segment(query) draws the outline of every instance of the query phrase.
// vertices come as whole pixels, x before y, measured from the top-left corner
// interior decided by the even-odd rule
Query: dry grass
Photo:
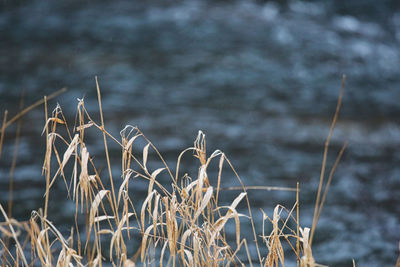
[[[30,221],[16,222],[0,207],[4,220],[0,225],[2,247],[1,252],[1,266],[99,266],[111,264],[115,266],[135,266],[139,264],[149,266],[285,266],[285,253],[297,260],[297,266],[322,266],[315,263],[311,247],[313,234],[324,203],[331,179],[344,148],[340,153],[330,174],[323,194],[323,180],[330,137],[340,108],[340,100],[326,145],[314,220],[312,229],[299,226],[299,184],[296,188],[246,187],[227,157],[222,151],[217,150],[208,155],[206,149],[206,137],[200,130],[193,145],[180,153],[173,171],[153,144],[137,127],[127,126],[122,130],[120,139],[115,138],[106,130],[102,110],[100,89],[96,78],[100,116],[100,122],[96,122],[87,111],[83,100],[78,100],[76,125],[70,129],[60,106],[56,107],[49,117],[47,110],[47,98],[39,102],[45,104],[46,123],[43,132],[46,136],[46,151],[43,167],[43,174],[46,180],[44,210],[33,211]],[[277,205],[271,217],[262,211],[262,229],[256,229],[253,213],[247,193],[248,189],[277,190],[293,190],[297,200],[290,209]],[[51,221],[52,214],[48,214],[49,200],[53,185],[60,177],[66,185],[66,191],[75,205],[75,224],[70,226],[69,236],[63,235]],[[99,172],[86,142],[86,131],[97,129],[103,137],[107,171]],[[231,170],[240,184],[241,192],[226,205],[220,205],[223,168]],[[121,149],[121,179],[115,179],[111,167],[108,142],[116,144]],[[181,167],[182,158],[187,154],[191,154],[198,169],[194,177],[189,176]],[[139,178],[147,181],[147,194],[142,200],[131,192]],[[208,175],[208,168],[213,160],[218,162],[218,176],[211,179]],[[252,238],[241,236],[243,221],[251,226]],[[5,113],[1,134],[0,151],[5,129],[10,124]],[[159,164],[159,168],[150,168],[149,157]],[[140,244],[138,249],[132,250],[132,243]],[[235,230],[233,234],[228,234],[227,227]],[[240,203],[247,208],[238,209]]]

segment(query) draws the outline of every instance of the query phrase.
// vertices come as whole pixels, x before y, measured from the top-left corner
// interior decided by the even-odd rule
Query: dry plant
[[[157,149],[138,127],[127,126],[120,132],[121,138],[117,139],[106,130],[103,115],[100,89],[96,78],[100,118],[100,122],[96,122],[87,111],[83,99],[78,99],[76,123],[72,131],[69,127],[61,108],[58,104],[49,118],[47,107],[47,97],[44,98],[46,122],[43,132],[46,137],[46,151],[42,170],[46,181],[44,208],[33,212],[28,222],[17,222],[5,213],[4,208],[0,206],[5,221],[0,224],[2,250],[1,251],[1,266],[99,266],[112,264],[112,266],[135,266],[139,264],[146,266],[285,266],[285,253],[289,253],[297,259],[297,265],[306,267],[322,266],[315,263],[311,248],[313,231],[306,227],[301,229],[299,221],[299,188],[246,187],[243,183],[227,156],[219,149],[207,155],[205,134],[200,130],[193,145],[179,154],[173,172]],[[249,189],[290,190],[296,192],[296,202],[290,210],[280,205],[276,206],[271,219],[263,210],[262,233],[257,233],[253,213],[247,193]],[[70,226],[70,231],[67,238],[51,221],[52,214],[48,214],[49,200],[53,185],[60,177],[65,184],[67,193],[75,205],[75,224]],[[98,171],[85,138],[89,129],[98,129],[103,136],[107,172]],[[230,169],[240,184],[241,193],[231,200],[229,205],[220,205],[223,167]],[[121,149],[121,179],[115,179],[113,175],[108,142],[112,141]],[[181,169],[182,158],[187,154],[193,155],[197,162],[197,174],[193,177]],[[147,181],[146,197],[140,197],[133,189],[138,178]],[[327,194],[321,195],[321,184],[318,193],[314,229]],[[251,225],[252,238],[243,237],[241,226],[246,219]],[[212,161],[218,161],[217,177],[209,177],[208,169]],[[149,162],[149,157],[155,158],[160,167],[154,169]],[[326,192],[339,159],[342,154],[342,150],[329,177]],[[5,115],[2,131],[2,137],[8,120]],[[325,168],[328,139],[324,156],[323,172]],[[267,224],[272,226],[271,233],[265,233]],[[234,236],[228,234],[227,227],[234,229]],[[245,209],[238,207],[240,203],[246,205]],[[297,229],[291,229],[288,225],[295,225]],[[255,250],[248,248],[251,242]],[[140,244],[134,251],[134,244]],[[267,246],[262,247],[260,240]]]

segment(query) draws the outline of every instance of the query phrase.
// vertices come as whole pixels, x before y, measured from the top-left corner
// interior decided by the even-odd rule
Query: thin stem
[[[321,214],[324,203],[326,199],[327,195],[331,182],[333,175],[337,167],[346,148],[348,143],[346,142],[345,142],[341,149],[333,166],[328,177],[328,178],[322,198],[319,209],[317,219],[317,223],[319,219],[319,218]]]
[[[20,139],[21,125],[21,120],[18,120],[17,125],[15,141],[13,156],[10,172],[9,192],[8,209],[8,217],[12,217],[13,194],[14,184],[14,176],[18,155],[19,143]],[[23,92],[20,101],[20,110],[23,108],[24,104],[24,94]]]
[[[4,140],[5,130],[7,126],[7,122],[8,110],[5,110],[4,113],[3,119],[3,123],[1,128],[0,145],[0,157],[1,159],[2,151],[2,145]]]
[[[46,186],[45,203],[44,214],[44,218],[47,218],[48,202],[49,195],[50,177],[50,162],[48,161],[46,161],[46,174],[45,172],[46,178]],[[45,122],[49,121],[48,120],[47,98],[46,95],[45,97],[44,95],[44,99],[45,115]],[[49,142],[48,137],[48,127],[46,127],[46,141]]]
[[[113,178],[111,169],[111,165],[110,160],[108,148],[106,135],[105,131],[103,114],[102,107],[101,96],[100,89],[97,76],[95,78],[97,91],[99,108],[100,115],[101,121],[101,129],[104,130],[103,133],[104,144],[105,148],[107,164],[109,175],[113,200],[114,203],[113,208],[115,212],[116,220],[118,226],[119,221],[119,217],[117,203],[115,194]]]
[[[316,202],[315,206],[313,219],[311,232],[310,237],[310,246],[311,246],[316,227],[318,220],[318,214],[320,202],[322,188],[324,179],[326,166],[328,150],[331,138],[338,118],[342,100],[344,88],[346,77],[347,76],[343,75],[342,80],[340,92],[337,104],[336,109],[331,125],[328,136],[325,143],[321,170],[318,189],[317,194]]]
[[[46,219],[47,219],[48,206],[50,189],[50,162],[51,154],[47,159],[45,163],[45,174],[46,184],[45,203],[44,214],[43,219],[44,229],[46,229],[47,225]],[[51,257],[50,244],[49,240],[48,231],[45,231],[45,235],[47,252],[46,251],[51,263]],[[44,102],[45,112],[45,122],[49,121],[48,120],[47,98],[46,96],[45,96],[44,95],[43,104]],[[48,139],[49,135],[48,127],[46,125],[46,149],[49,145],[48,142],[50,142],[49,137]],[[54,130],[55,132],[55,127]],[[48,152],[47,150],[46,153]]]

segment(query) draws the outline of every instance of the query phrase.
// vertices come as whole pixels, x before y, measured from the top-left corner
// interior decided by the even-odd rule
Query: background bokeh
[[[8,109],[10,116],[18,111],[19,100],[23,89],[27,105],[63,87],[68,87],[68,92],[50,103],[52,109],[58,102],[68,117],[74,122],[76,99],[85,97],[88,109],[96,115],[98,111],[94,76],[99,77],[107,128],[116,136],[126,124],[137,125],[154,143],[169,162],[173,163],[180,151],[191,145],[200,128],[207,134],[209,152],[219,148],[226,153],[247,185],[295,186],[299,180],[301,188],[301,220],[303,226],[310,226],[322,158],[323,144],[327,136],[339,92],[342,74],[348,75],[340,120],[334,133],[329,159],[330,167],[342,145],[347,140],[349,145],[335,176],[317,232],[313,252],[318,262],[332,266],[352,266],[351,259],[355,259],[359,266],[390,266],[396,262],[400,237],[400,168],[400,124],[400,5],[398,1],[199,1],[2,1],[0,5],[0,111]],[[44,179],[41,175],[41,164],[45,149],[44,137],[40,135],[44,125],[44,113],[41,107],[24,117],[18,163],[15,175],[14,216],[19,219],[29,219],[30,211],[43,205]],[[61,181],[51,198],[51,220],[61,228],[72,217],[73,209]],[[9,173],[16,125],[8,129],[0,167],[0,199],[3,206],[7,203]],[[277,203],[292,206],[295,200],[293,193],[252,191],[250,198],[254,206],[270,212]],[[94,134],[91,140],[92,154],[102,150],[102,136]],[[236,185],[228,174],[224,186]],[[117,156],[112,163],[120,166]]]

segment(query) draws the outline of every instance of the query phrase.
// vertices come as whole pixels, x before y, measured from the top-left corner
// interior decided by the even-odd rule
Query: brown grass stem
[[[118,208],[116,205],[117,201],[114,188],[114,183],[112,173],[110,160],[107,142],[107,138],[105,132],[104,122],[102,106],[101,95],[100,89],[98,81],[98,77],[96,76],[95,78],[97,91],[99,110],[101,122],[101,129],[103,129],[103,137],[105,149],[106,158],[108,171],[111,187],[111,192],[113,200],[114,206],[113,208],[115,212],[114,213],[116,217],[117,221],[118,224],[119,222]]]
[[[5,130],[7,126],[7,122],[8,110],[5,110],[4,112],[3,121],[1,129],[0,142],[0,159],[2,155],[2,147],[4,139],[5,134]]]
[[[322,188],[324,181],[326,165],[329,146],[330,142],[333,132],[334,128],[335,128],[341,106],[344,89],[344,88],[346,77],[344,74],[342,77],[341,87],[335,113],[332,121],[328,136],[325,142],[323,156],[322,165],[321,169],[319,182],[317,194],[315,206],[313,219],[310,237],[310,245],[311,247],[318,219],[318,215],[320,203]]]
[[[340,151],[330,172],[328,178],[321,201],[317,217],[317,224],[323,208],[328,192],[328,191],[330,187],[333,176],[337,167],[346,148],[348,143],[346,142],[345,142]]]
[[[22,123],[19,119],[17,123],[17,128],[16,130],[14,148],[11,166],[10,170],[9,187],[8,211],[8,217],[12,217],[13,196],[14,184],[14,178],[15,170],[18,156],[20,137]],[[22,110],[24,105],[24,92],[23,90],[21,97],[19,107],[20,110]]]

